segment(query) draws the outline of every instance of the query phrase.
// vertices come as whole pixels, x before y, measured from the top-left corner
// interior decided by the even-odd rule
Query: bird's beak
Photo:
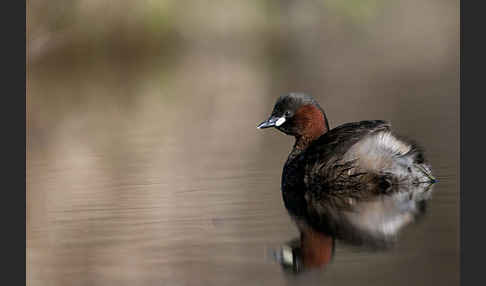
[[[285,122],[285,117],[270,117],[269,119],[261,123],[256,127],[259,129],[261,129],[273,127],[277,127],[281,125]]]

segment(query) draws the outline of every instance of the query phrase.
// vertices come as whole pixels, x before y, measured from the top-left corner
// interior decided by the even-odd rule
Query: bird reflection
[[[321,205],[323,209],[318,218],[312,217],[293,217],[300,232],[300,237],[286,244],[276,253],[276,257],[287,272],[298,273],[315,268],[323,268],[332,261],[334,253],[336,239],[343,243],[378,250],[384,250],[390,248],[397,239],[397,235],[402,228],[416,221],[425,214],[427,200],[431,197],[433,183],[393,185],[385,192],[376,192],[370,191],[367,196],[355,197],[348,196],[322,200]]]

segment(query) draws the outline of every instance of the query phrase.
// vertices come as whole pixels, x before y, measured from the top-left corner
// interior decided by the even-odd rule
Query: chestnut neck
[[[301,239],[302,261],[305,268],[320,268],[325,266],[329,264],[333,258],[334,250],[334,237],[315,231],[308,227],[308,230],[304,232],[301,232]]]
[[[302,106],[298,109],[294,116],[295,120],[295,125],[297,129],[296,135],[294,135],[296,140],[294,145],[293,152],[299,153],[304,150],[314,141],[324,134],[329,130],[327,119],[323,111],[315,105],[310,104]]]

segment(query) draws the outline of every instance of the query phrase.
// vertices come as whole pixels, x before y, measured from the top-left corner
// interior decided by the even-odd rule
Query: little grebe
[[[300,93],[292,93],[279,97],[269,119],[258,125],[259,129],[273,127],[284,133],[295,137],[295,143],[284,166],[281,184],[284,204],[292,216],[304,218],[319,230],[329,232],[328,226],[322,222],[325,209],[322,205],[331,202],[346,204],[355,198],[361,200],[367,197],[376,195],[377,192],[386,193],[398,185],[433,184],[435,180],[421,150],[417,145],[398,138],[391,130],[391,126],[387,121],[375,120],[347,123],[330,130],[325,113],[316,100],[308,95]]]

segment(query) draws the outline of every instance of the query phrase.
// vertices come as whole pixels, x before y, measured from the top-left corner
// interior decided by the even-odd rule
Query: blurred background
[[[323,0],[301,1],[251,0],[247,1],[103,0],[27,0],[27,285],[306,285],[313,283],[332,285],[459,285],[459,0]],[[280,191],[281,169],[294,140],[276,131],[258,131],[255,126],[269,115],[277,96],[290,91],[302,91],[313,95],[326,111],[331,127],[347,122],[368,119],[383,119],[391,121],[397,133],[413,138],[423,146],[439,180],[425,219],[404,231],[396,247],[387,252],[371,253],[337,243],[334,261],[326,269],[295,277],[286,276],[268,252],[299,234],[283,206]]]

